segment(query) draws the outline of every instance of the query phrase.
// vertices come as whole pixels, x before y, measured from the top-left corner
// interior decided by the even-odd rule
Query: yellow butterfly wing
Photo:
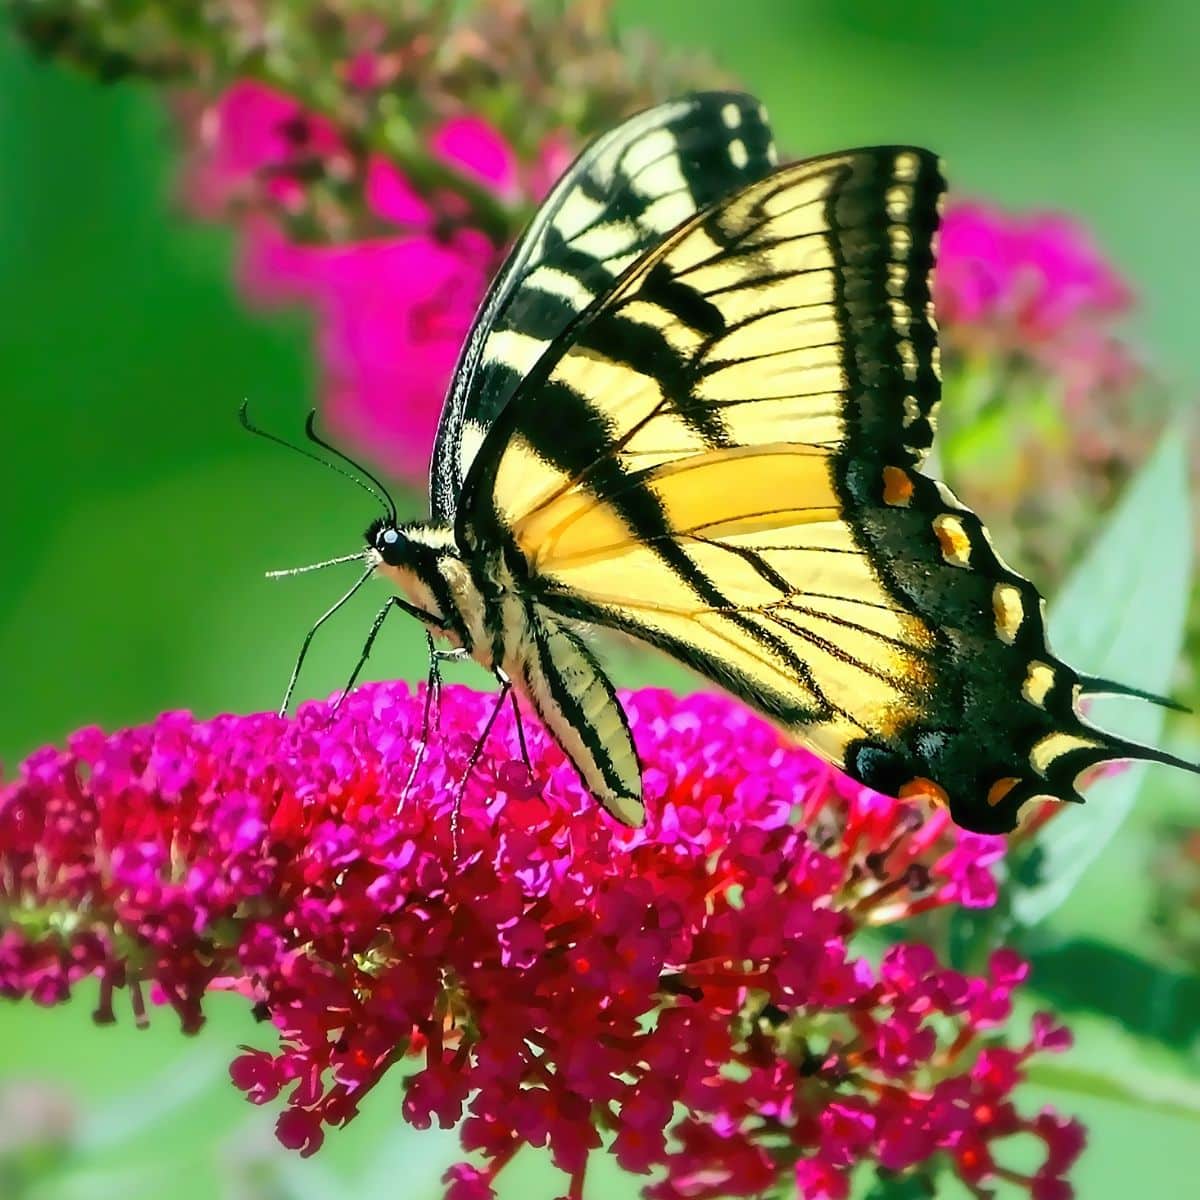
[[[981,524],[944,486],[917,473],[931,443],[940,383],[929,283],[942,180],[934,157],[913,147],[848,151],[785,168],[690,220],[625,273],[614,289],[567,330],[536,365],[490,434],[465,485],[456,538],[474,554],[494,553],[527,602],[531,622],[552,616],[617,628],[660,648],[742,698],[859,780],[893,794],[923,793],[949,804],[957,820],[978,830],[1011,828],[1021,802],[1037,795],[1073,799],[1075,774],[1100,759],[1157,755],[1090,728],[1074,711],[1080,680],[1047,649],[1038,594],[997,557]]]

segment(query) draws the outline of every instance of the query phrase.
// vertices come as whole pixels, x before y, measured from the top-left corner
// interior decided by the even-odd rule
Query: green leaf
[[[1035,1085],[1077,1095],[1096,1097],[1167,1115],[1200,1121],[1200,1080],[1179,1056],[1152,1042],[1127,1033],[1103,1018],[1076,1016],[1070,1021],[1076,1040],[1074,1048],[1064,1056],[1037,1055],[1024,1068],[1027,1080]]]
[[[1169,434],[1128,490],[1090,550],[1061,591],[1050,612],[1049,627],[1055,653],[1079,670],[1159,693],[1167,692],[1182,643],[1187,609],[1192,549],[1186,458],[1181,436]],[[1028,927],[1038,923],[1061,905],[1090,864],[1117,832],[1134,803],[1146,768],[1137,766],[1098,780],[1088,792],[1086,808],[1061,813],[1037,838],[1037,878],[1013,888],[1012,910],[1017,922]],[[1164,712],[1155,705],[1097,702],[1091,718],[1104,725],[1106,712],[1119,711],[1122,736],[1153,744],[1161,734]]]
[[[1117,1077],[1099,1069],[1073,1066],[1053,1061],[1037,1061],[1025,1069],[1028,1081],[1054,1090],[1108,1099],[1165,1114],[1185,1117],[1200,1122],[1200,1085],[1184,1078],[1141,1073],[1133,1077]]]
[[[1187,1046],[1197,1035],[1197,1016],[1200,1012],[1200,977],[1173,969],[1120,947],[1088,938],[1078,938],[1030,953],[1033,969],[1030,985],[1058,1015],[1085,1012],[1117,1022],[1128,1031],[1167,1046]],[[1097,981],[1120,980],[1120,986],[1097,986]]]
[[[901,1173],[889,1172],[882,1168],[878,1168],[873,1184],[862,1200],[927,1200],[938,1195],[937,1186],[931,1177],[924,1172]]]

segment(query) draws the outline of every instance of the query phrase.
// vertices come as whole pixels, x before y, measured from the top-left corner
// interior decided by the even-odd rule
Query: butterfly
[[[980,519],[922,467],[932,445],[940,388],[937,331],[930,289],[943,180],[935,155],[909,145],[853,149],[778,167],[764,108],[747,94],[691,94],[636,115],[590,144],[551,191],[486,294],[452,379],[432,457],[430,519],[402,523],[381,484],[386,514],[367,529],[364,576],[309,635],[373,574],[397,588],[372,626],[360,668],[388,612],[401,608],[426,626],[434,690],[439,658],[471,656],[498,677],[502,704],[515,688],[533,707],[592,793],[619,822],[644,821],[641,773],[626,713],[583,632],[594,627],[618,631],[664,652],[739,698],[858,781],[884,793],[940,802],[963,827],[993,833],[1014,828],[1022,805],[1036,797],[1078,801],[1077,776],[1107,759],[1136,758],[1200,768],[1094,728],[1078,709],[1092,691],[1154,696],[1074,672],[1048,649],[1039,592],[1001,559]]]

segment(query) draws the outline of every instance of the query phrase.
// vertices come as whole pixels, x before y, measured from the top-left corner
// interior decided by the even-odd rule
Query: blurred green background
[[[233,415],[244,396],[272,428],[296,428],[315,397],[310,345],[303,317],[247,313],[231,279],[232,234],[183,219],[173,201],[170,125],[155,94],[135,85],[103,88],[35,60],[0,28],[0,435],[13,454],[0,474],[0,760],[10,766],[31,749],[87,722],[121,726],[167,708],[248,710],[276,705],[303,630],[331,598],[328,576],[267,584],[261,572],[355,550],[372,509],[354,489],[240,433]],[[1182,1],[1093,0],[842,4],[835,0],[627,0],[621,12],[674,47],[707,49],[769,104],[782,145],[799,154],[887,140],[926,143],[944,154],[956,189],[1008,205],[1064,209],[1085,221],[1143,298],[1135,332],[1185,403],[1197,391],[1195,214],[1200,211],[1196,54],[1200,46],[1200,8]],[[399,1125],[396,1087],[375,1094],[363,1117],[310,1163],[287,1157],[276,1174],[269,1130],[274,1113],[255,1113],[225,1081],[233,1044],[263,1039],[239,1004],[213,1005],[210,1026],[186,1043],[165,1016],[148,1032],[92,1029],[85,1000],[56,1011],[0,1005],[0,1079],[59,1080],[79,1097],[85,1115],[79,1164],[37,1195],[102,1197],[437,1196],[439,1172],[455,1157],[451,1134],[415,1134]],[[1160,988],[1194,986],[1156,947],[1146,927],[1148,830],[1159,812],[1195,804],[1194,785],[1157,772],[1143,793],[1138,818],[1096,865],[1054,925],[1105,939],[1113,953],[1086,964],[1096,989],[1128,994],[1133,1023],[1149,1028]],[[1075,1176],[1082,1198],[1197,1195],[1200,1131],[1186,1115],[1046,1092],[1045,1100],[1085,1117],[1094,1142]],[[301,692],[322,695],[340,684],[377,597],[369,595],[318,643]],[[395,625],[374,657],[376,675],[413,677],[422,669],[422,638]],[[563,1180],[527,1154],[507,1173],[502,1196],[556,1196]],[[1170,1030],[1172,1071],[1196,1073],[1198,1010],[1185,1008]],[[633,1195],[634,1183],[600,1171],[590,1195]]]

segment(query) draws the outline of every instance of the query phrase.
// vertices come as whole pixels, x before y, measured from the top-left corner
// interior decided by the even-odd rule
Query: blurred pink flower
[[[1028,1057],[1065,1048],[1070,1035],[1043,1015],[1024,1044],[1006,1048],[996,1036],[1028,971],[1018,954],[998,950],[979,976],[946,969],[922,943],[893,943],[876,968],[851,947],[858,929],[940,903],[984,904],[1001,841],[963,833],[915,803],[887,799],[853,784],[729,699],[645,691],[623,696],[644,766],[649,821],[640,831],[617,827],[604,816],[540,726],[528,728],[532,773],[518,760],[512,716],[506,706],[463,795],[459,857],[450,849],[449,818],[468,755],[496,697],[448,688],[438,736],[407,795],[423,702],[401,685],[373,685],[350,695],[339,709],[309,703],[293,721],[266,714],[199,721],[179,712],[110,736],[89,728],[30,757],[0,795],[0,994],[56,1004],[87,978],[100,979],[99,1020],[114,1020],[114,990],[128,987],[135,1016],[145,1020],[144,987],[195,1030],[208,991],[238,992],[277,1028],[279,1050],[247,1049],[231,1066],[233,1082],[258,1104],[287,1096],[277,1136],[304,1155],[319,1149],[326,1126],[346,1123],[384,1072],[406,1056],[421,1064],[408,1078],[402,1115],[415,1127],[460,1125],[462,1147],[483,1161],[448,1173],[448,1196],[487,1200],[496,1174],[521,1144],[546,1145],[579,1194],[588,1159],[607,1130],[613,1155],[630,1172],[659,1172],[647,1194],[661,1200],[759,1194],[794,1176],[811,1196],[840,1196],[862,1163],[900,1171],[946,1163],[972,1182],[1003,1176],[1051,1195],[1083,1145],[1080,1127],[1051,1113],[1023,1116],[1011,1100]],[[1045,1142],[1045,1164],[1034,1177],[993,1165],[1007,1137],[1025,1132]]]
[[[345,152],[333,124],[316,115],[304,112],[294,101],[258,83],[247,82],[232,86],[217,103],[206,109],[200,121],[201,155],[190,164],[184,182],[188,202],[204,216],[217,217],[228,205],[253,201],[260,189],[288,209],[303,199],[303,188],[296,177],[304,158],[332,159]]]
[[[381,227],[378,238],[341,244],[303,244],[291,239],[261,210],[275,205],[287,212],[306,202],[305,178],[314,159],[335,179],[344,149],[332,124],[303,111],[294,101],[258,83],[243,82],[229,90],[201,119],[202,151],[185,178],[185,192],[199,212],[211,215],[241,200],[246,210],[241,275],[246,294],[263,305],[305,303],[316,312],[318,350],[324,373],[323,405],[330,428],[409,481],[423,479],[448,382],[471,320],[501,253],[487,236],[456,221],[464,209],[460,198],[445,190],[424,198],[385,157],[373,154],[367,165],[366,198]],[[566,156],[566,139],[550,138],[535,164],[523,170],[506,140],[480,117],[466,116],[446,120],[429,138],[427,151],[512,205],[543,191]]]
[[[317,315],[317,348],[323,370],[322,411],[330,428],[408,482],[423,480],[448,381],[495,260],[495,251],[484,235],[465,228],[438,240],[431,236],[406,236],[338,246],[306,246],[292,242],[265,221],[248,230],[241,272],[246,294],[264,305],[306,301]]]
[[[1132,291],[1077,222],[1058,214],[1015,215],[978,203],[960,203],[947,209],[940,233],[936,289],[939,318],[950,347],[977,348],[1030,358],[1060,378],[1068,402],[1075,402],[1100,388],[1127,385],[1136,370],[1128,349],[1107,331],[1108,323],[1127,312],[1132,303]]]

